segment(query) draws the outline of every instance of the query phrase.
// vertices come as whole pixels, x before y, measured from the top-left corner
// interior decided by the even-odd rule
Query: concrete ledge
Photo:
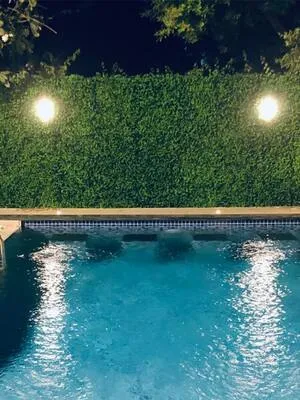
[[[23,221],[46,220],[96,220],[135,219],[166,219],[189,218],[255,218],[270,219],[293,218],[300,218],[300,207],[230,207],[226,208],[221,208],[78,208],[42,209],[0,208],[0,219],[5,220],[19,220]]]
[[[21,229],[21,221],[15,220],[0,220],[0,237],[1,237],[3,241],[7,240],[9,237]]]

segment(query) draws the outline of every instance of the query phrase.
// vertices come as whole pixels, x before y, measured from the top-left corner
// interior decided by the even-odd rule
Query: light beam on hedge
[[[56,109],[54,101],[50,98],[46,97],[42,97],[36,101],[34,105],[35,116],[36,114],[37,118],[39,118],[41,122],[46,123],[47,123],[51,122],[54,118],[55,117]]]
[[[257,105],[258,117],[262,120],[266,122],[270,122],[278,115],[279,111],[279,107],[277,99],[272,96],[269,95],[262,98],[260,100]]]

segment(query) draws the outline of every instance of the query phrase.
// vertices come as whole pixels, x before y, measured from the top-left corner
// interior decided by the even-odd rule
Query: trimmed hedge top
[[[1,160],[0,207],[82,207],[252,206],[300,205],[300,79],[289,75],[272,75],[247,74],[225,75],[217,72],[205,77],[197,70],[186,75],[168,74],[127,77],[119,75],[88,78],[74,76],[34,83],[26,89],[15,91],[10,97],[0,94],[0,154]],[[51,96],[57,102],[58,114],[54,121],[46,126],[37,120],[32,111],[34,101],[41,95]],[[277,97],[280,103],[280,116],[270,124],[257,119],[255,104],[266,93]]]

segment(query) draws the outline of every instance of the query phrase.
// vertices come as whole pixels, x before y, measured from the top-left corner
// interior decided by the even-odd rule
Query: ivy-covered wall
[[[254,74],[224,75],[218,72],[205,77],[197,70],[186,75],[166,74],[129,77],[119,75],[88,78],[73,76],[31,84],[26,89],[0,94],[0,157],[1,167],[0,190],[0,207],[72,207],[231,206],[300,205],[300,79],[289,75],[266,76]],[[266,93],[277,97],[280,103],[280,116],[270,124],[257,119],[255,102]],[[32,110],[34,101],[41,95],[51,96],[56,102],[58,109],[57,118],[46,126],[36,119]]]

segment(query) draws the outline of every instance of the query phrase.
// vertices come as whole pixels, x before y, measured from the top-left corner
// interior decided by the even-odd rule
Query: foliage
[[[224,59],[226,63],[231,57],[243,64],[243,55],[246,51],[248,57],[254,62],[255,58],[270,56],[270,60],[275,58],[273,53],[280,51],[282,44],[280,35],[284,30],[284,18],[292,13],[295,20],[299,23],[300,19],[299,10],[297,11],[296,0],[277,0],[245,1],[223,0],[152,0],[150,9],[145,14],[159,23],[160,27],[156,34],[159,40],[175,35],[181,37],[189,44],[201,43],[205,38],[209,40],[204,47],[206,50],[202,53],[207,55],[207,48],[211,51],[216,46],[216,55],[219,60]],[[208,63],[213,64],[214,59]]]
[[[151,9],[145,14],[155,19],[161,24],[161,28],[157,33],[158,38],[162,39],[176,33],[187,41],[193,43],[197,41],[209,30],[214,31],[219,37],[220,42],[225,33],[224,28],[231,26],[236,30],[240,31],[239,25],[244,24],[256,28],[259,21],[258,13],[277,31],[281,30],[281,24],[277,17],[282,15],[289,10],[291,6],[295,4],[295,0],[288,0],[272,1],[264,0],[250,4],[247,2],[235,2],[231,0],[152,0]],[[223,35],[217,32],[217,23],[222,22],[220,33],[223,29]],[[221,20],[218,19],[220,15]]]
[[[5,5],[0,5],[0,56],[6,60],[15,60],[17,56],[32,53],[34,45],[33,40],[39,38],[42,28],[45,27],[51,31],[55,32],[52,28],[45,24],[44,18],[37,8],[37,0],[4,0]],[[0,72],[0,82],[9,88],[11,82],[14,78],[15,73],[25,75],[28,70],[26,66],[16,71],[10,66],[11,62],[6,62],[6,69],[1,71]]]
[[[286,48],[286,52],[278,61],[282,69],[290,72],[296,74],[300,74],[300,28],[296,28],[296,29],[286,32],[282,35],[285,43]]]
[[[92,78],[69,76],[44,80],[37,78],[26,90],[19,88],[10,92],[0,91],[0,156],[1,162],[0,207],[59,207],[204,206],[245,206],[300,205],[300,102],[299,77],[291,74],[279,75],[240,74],[228,75],[218,72],[204,73],[196,69],[184,76],[170,73],[128,77],[121,74],[115,75],[102,74]],[[280,115],[272,124],[259,121],[255,110],[255,103],[263,94],[273,94],[280,101]],[[34,101],[41,95],[50,95],[56,102],[58,110],[56,120],[45,126],[35,118],[32,111]]]
[[[2,78],[0,73],[0,81],[6,88],[14,87],[18,85],[24,85],[33,79],[42,78],[60,77],[66,75],[72,63],[74,63],[80,54],[80,49],[77,49],[71,56],[67,57],[64,61],[60,61],[55,58],[52,53],[46,53],[48,60],[37,63],[38,64],[28,63],[24,67],[17,72],[9,71],[2,71]]]
[[[69,56],[62,62],[56,60],[52,53],[48,53],[49,58],[49,62],[41,61],[38,70],[38,74],[42,76],[43,77],[59,77],[63,76],[67,74],[70,67],[76,60],[79,57],[80,53],[80,49],[77,49],[73,54]]]
[[[39,37],[41,29],[43,23],[40,15],[36,14],[35,10],[37,4],[37,0],[15,0],[13,1],[6,1],[7,4],[0,6],[0,48],[3,52],[4,48],[13,46],[15,51],[19,53],[29,52],[32,51],[32,44],[30,41],[30,36]]]
[[[154,18],[161,23],[161,28],[157,33],[157,37],[161,40],[173,34],[176,34],[182,37],[189,42],[194,43],[196,42],[206,29],[210,19],[214,14],[217,1],[210,2],[210,3],[200,0],[187,0],[177,1],[173,0],[169,1],[161,0],[154,0],[152,3],[152,9],[148,11],[147,15]],[[229,4],[229,0],[221,0],[225,4]]]

